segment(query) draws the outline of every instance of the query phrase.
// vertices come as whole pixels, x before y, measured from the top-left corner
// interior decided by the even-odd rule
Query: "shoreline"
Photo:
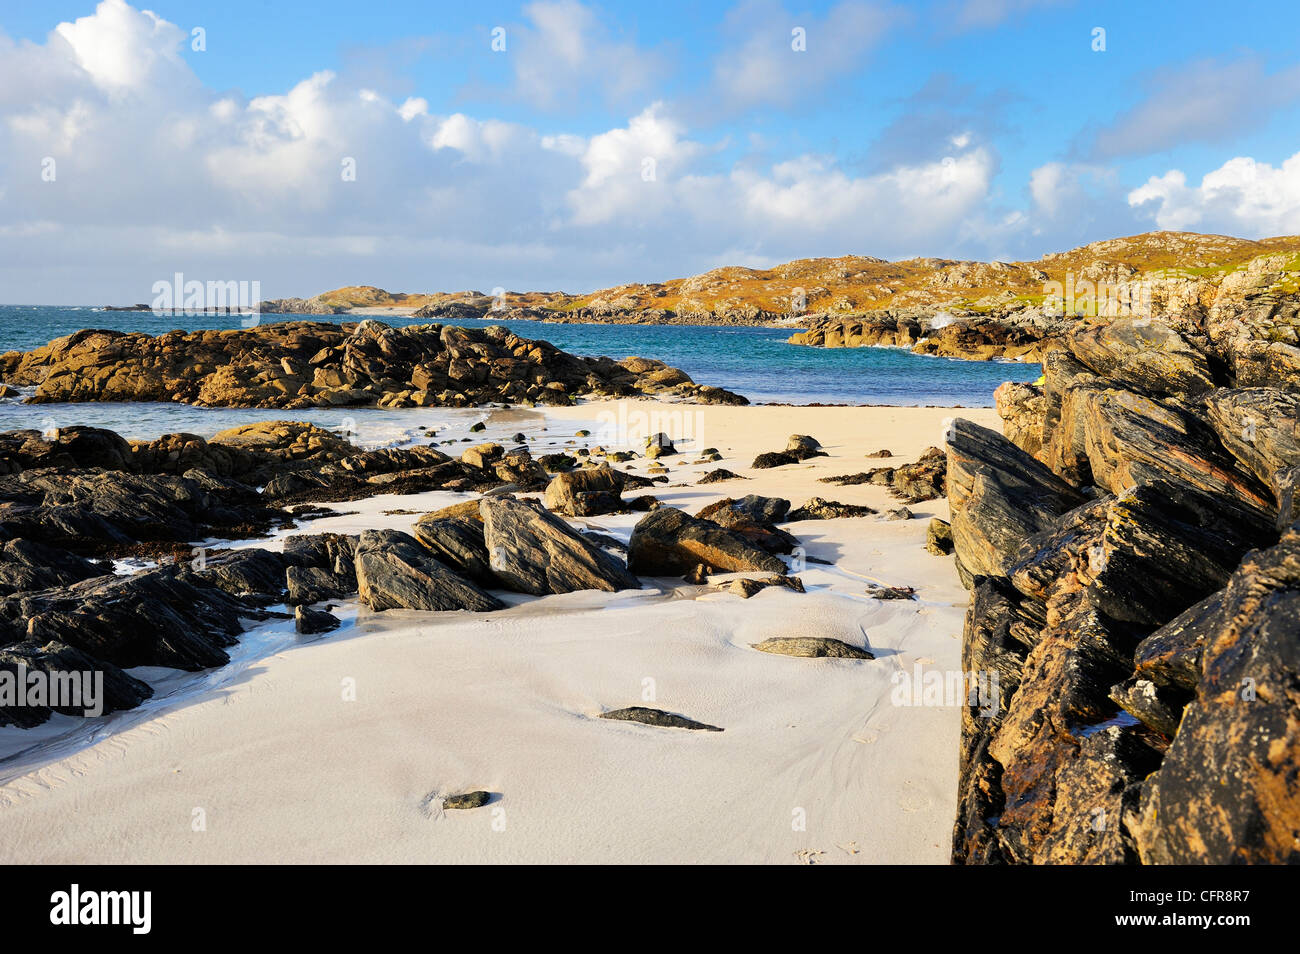
[[[923,551],[927,516],[948,514],[943,498],[912,506],[914,519],[844,518],[787,525],[815,560],[800,574],[809,592],[765,590],[749,599],[672,580],[646,580],[658,589],[521,598],[492,615],[360,609],[352,626],[249,663],[228,681],[0,785],[0,856],[12,861],[481,860],[679,861],[744,860],[833,862],[946,861],[956,782],[957,708],[893,708],[888,676],[913,664],[958,669],[964,594],[951,562]],[[880,485],[829,486],[815,478],[867,468],[863,455],[887,446],[901,463],[938,441],[949,410],[992,424],[991,408],[706,406],[639,400],[536,409],[554,439],[588,421],[650,414],[698,424],[696,448],[715,445],[725,459],[707,466],[669,462],[669,482],[650,491],[664,502],[691,511],[728,494],[763,493],[802,502],[815,495],[884,509],[897,505]],[[358,513],[317,519],[296,532],[409,526],[415,515],[383,514],[384,509],[425,510],[474,495],[434,491],[351,501],[341,508]],[[755,652],[748,646],[780,630],[862,639],[845,618],[862,620],[876,661],[794,659]],[[600,709],[640,703],[647,676],[657,685],[656,705],[726,729],[711,735],[596,721]],[[813,433],[831,456],[762,472],[746,466],[755,454],[780,448],[789,433]],[[498,792],[487,812],[445,814],[427,799],[467,787]],[[917,587],[918,603],[866,598],[865,580]],[[620,514],[574,520],[623,539],[640,514]],[[693,480],[715,466],[752,478],[700,486]],[[356,678],[357,702],[339,702],[338,684]],[[191,831],[193,809],[204,809],[208,831]],[[806,832],[791,828],[796,808],[807,809]],[[493,805],[503,811],[507,830],[493,831]]]

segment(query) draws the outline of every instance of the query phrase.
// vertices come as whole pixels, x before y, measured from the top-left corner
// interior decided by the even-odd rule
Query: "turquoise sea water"
[[[501,322],[522,336],[547,340],[564,350],[583,355],[607,355],[616,359],[634,355],[660,359],[689,373],[696,381],[741,393],[755,403],[933,405],[990,406],[994,387],[1006,380],[1028,381],[1040,376],[1039,365],[1007,362],[976,362],[921,356],[895,348],[818,349],[785,343],[796,328],[590,324],[556,324],[528,321]],[[108,312],[95,308],[67,306],[0,306],[0,350],[27,350],[86,327],[158,334],[176,329],[240,328],[239,316],[158,316],[148,312]],[[34,427],[51,415],[62,423],[94,423],[144,435],[185,428],[202,433],[265,417],[268,412],[223,410],[210,414],[211,426],[191,426],[183,422],[195,414],[171,405],[136,405],[129,409],[98,406],[25,406],[13,400],[0,402],[0,430],[21,426]],[[407,318],[384,318],[385,323],[400,325],[423,321]],[[172,424],[159,429],[158,417],[171,418]],[[263,322],[301,316],[262,316]],[[463,321],[456,324],[485,325],[491,321]],[[353,315],[320,320],[358,320]],[[332,421],[340,412],[323,411]]]

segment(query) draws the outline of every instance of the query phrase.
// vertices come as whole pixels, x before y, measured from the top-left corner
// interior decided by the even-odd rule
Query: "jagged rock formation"
[[[178,401],[209,406],[297,408],[366,405],[390,407],[465,406],[488,402],[563,404],[580,395],[623,396],[673,395],[704,403],[744,404],[744,398],[724,390],[695,384],[684,372],[647,359],[586,358],[568,354],[543,341],[524,340],[500,325],[479,329],[434,325],[394,327],[370,319],[359,323],[279,322],[241,330],[174,332],[159,336],[85,329],[32,351],[0,354],[0,381],[36,387],[32,403],[72,401]]]
[[[960,778],[952,858],[961,863],[1211,863],[1300,862],[1300,536],[1293,489],[1300,462],[1300,393],[1274,357],[1300,330],[1292,297],[1247,295],[1230,318],[1222,289],[1207,308],[1186,306],[1172,322],[1125,319],[1075,330],[1045,355],[1042,385],[1003,385],[997,396],[1006,436],[958,420],[949,435],[947,483],[957,567],[971,594],[963,641],[963,668],[980,686],[963,709]]]

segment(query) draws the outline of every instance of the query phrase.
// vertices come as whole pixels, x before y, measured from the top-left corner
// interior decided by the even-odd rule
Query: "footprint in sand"
[[[852,736],[852,741],[863,744],[872,744],[878,741],[881,735],[889,729],[888,725],[868,725],[863,727]]]

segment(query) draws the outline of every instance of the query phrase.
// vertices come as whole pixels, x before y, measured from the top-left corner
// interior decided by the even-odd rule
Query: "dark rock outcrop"
[[[154,692],[146,683],[129,675],[116,666],[95,658],[76,648],[57,641],[42,644],[38,641],[28,641],[0,648],[0,682],[13,680],[9,688],[15,690],[13,704],[0,703],[0,726],[12,725],[21,728],[31,728],[44,723],[55,712],[76,717],[106,715],[116,711],[133,708],[152,696]],[[33,702],[32,674],[40,674],[38,678],[43,685],[41,701]],[[60,683],[64,687],[75,687],[75,692],[56,688]],[[23,686],[20,699],[18,687],[21,682]]]
[[[1182,651],[1171,654],[1180,662],[1162,667],[1175,680],[1195,666],[1195,656],[1184,647],[1195,646],[1200,654],[1200,671],[1195,692],[1160,767],[1145,782],[1132,828],[1143,862],[1169,864],[1300,863],[1300,631],[1300,527],[1294,527],[1273,547],[1253,552],[1242,563],[1227,586],[1189,618],[1180,620],[1175,633],[1160,634],[1166,645],[1174,635]],[[1154,656],[1149,645],[1145,656],[1146,670],[1152,671]]]
[[[126,576],[101,576],[50,589],[26,592],[0,599],[0,627],[8,627],[13,640],[63,643],[119,667],[162,666],[192,671],[227,663],[226,649],[237,641],[245,619],[265,619],[268,615],[232,596],[188,566],[168,565]]]
[[[958,863],[1294,863],[1300,861],[1300,656],[1300,537],[1295,490],[1300,472],[1300,409],[1292,381],[1269,362],[1279,349],[1261,338],[1295,332],[1282,301],[1264,306],[1248,295],[1247,301],[1183,316],[1176,322],[1119,321],[1085,327],[1046,356],[1042,385],[1004,385],[997,394],[1007,439],[958,423],[950,436],[948,486],[958,570],[973,591],[963,641],[963,668],[980,679],[997,676],[996,706],[965,706],[953,857]]]
[[[622,562],[595,543],[584,538],[560,518],[531,503],[502,497],[484,497],[480,504],[486,546],[492,572],[502,585],[517,592],[539,595],[590,589],[609,591],[640,588],[640,581]]]
[[[397,531],[368,530],[362,533],[356,549],[355,560],[359,598],[376,611],[398,608],[438,611],[459,610],[484,612],[505,608],[501,601],[439,562],[410,535]]]
[[[785,575],[786,565],[776,556],[751,542],[740,534],[724,528],[711,521],[693,517],[676,508],[661,506],[640,520],[633,530],[629,545],[629,568],[636,573],[649,576],[681,576],[692,572],[701,564],[716,572],[760,571]]]

